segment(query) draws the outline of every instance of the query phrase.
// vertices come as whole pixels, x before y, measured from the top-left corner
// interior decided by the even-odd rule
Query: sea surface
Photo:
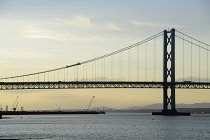
[[[145,140],[170,140],[210,140],[210,115],[203,114],[199,115],[183,116],[153,116],[150,114],[144,114],[136,113],[132,114],[126,113],[110,113],[103,115],[55,115],[15,116],[4,116],[4,119],[0,120],[0,139],[45,139],[78,140]]]

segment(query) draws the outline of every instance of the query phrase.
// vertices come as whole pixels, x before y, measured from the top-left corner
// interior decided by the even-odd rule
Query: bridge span
[[[99,88],[163,88],[165,84],[169,89],[171,85],[171,83],[169,82],[165,83],[161,82],[131,82],[127,81],[123,82],[122,81],[118,82],[108,81],[96,81],[98,82],[90,81],[63,82],[60,81],[56,82],[1,82],[0,85],[0,90],[7,90],[34,89],[80,89]],[[175,88],[182,89],[210,89],[210,83],[204,82],[175,82]]]

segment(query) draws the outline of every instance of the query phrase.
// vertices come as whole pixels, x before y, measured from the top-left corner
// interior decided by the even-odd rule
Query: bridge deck
[[[115,81],[97,81],[93,82],[89,81],[83,81],[65,82],[60,81],[56,82],[0,82],[0,90],[9,90],[28,89],[71,89],[90,88],[163,88],[164,82],[132,82],[124,81],[119,82]],[[175,85],[176,88],[185,89],[210,89],[210,83],[202,82],[176,82]],[[168,81],[167,85],[170,86],[170,84]]]

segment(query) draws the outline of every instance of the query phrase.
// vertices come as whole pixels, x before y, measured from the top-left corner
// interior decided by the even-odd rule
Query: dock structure
[[[1,115],[45,115],[60,114],[107,114],[103,111],[3,111],[2,110]]]

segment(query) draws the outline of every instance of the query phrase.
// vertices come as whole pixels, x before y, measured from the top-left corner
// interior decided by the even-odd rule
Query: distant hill
[[[201,103],[187,104],[176,104],[176,108],[210,108],[210,103],[209,103],[203,102],[205,103]],[[157,103],[155,104],[148,105],[141,107],[135,106],[133,107],[123,108],[123,110],[130,110],[145,109],[161,109],[163,108],[163,104],[161,103]]]
[[[135,110],[142,109],[142,107],[138,106],[131,106],[133,107],[123,108],[120,110]]]
[[[111,108],[104,106],[100,107],[94,107],[90,109],[92,110],[117,110],[115,108]]]
[[[140,107],[142,106],[133,106],[131,107],[118,109],[106,107],[105,106],[99,107],[95,107],[91,109],[96,110],[98,110],[96,109],[103,110],[132,110],[147,109],[161,109],[163,108],[163,104],[161,103],[155,103],[157,104],[153,104]],[[176,104],[176,108],[210,108],[210,103],[203,102],[203,103],[186,104]]]
[[[205,103],[201,103],[187,104],[177,104],[177,108],[210,108],[210,103],[209,103],[203,102]]]

